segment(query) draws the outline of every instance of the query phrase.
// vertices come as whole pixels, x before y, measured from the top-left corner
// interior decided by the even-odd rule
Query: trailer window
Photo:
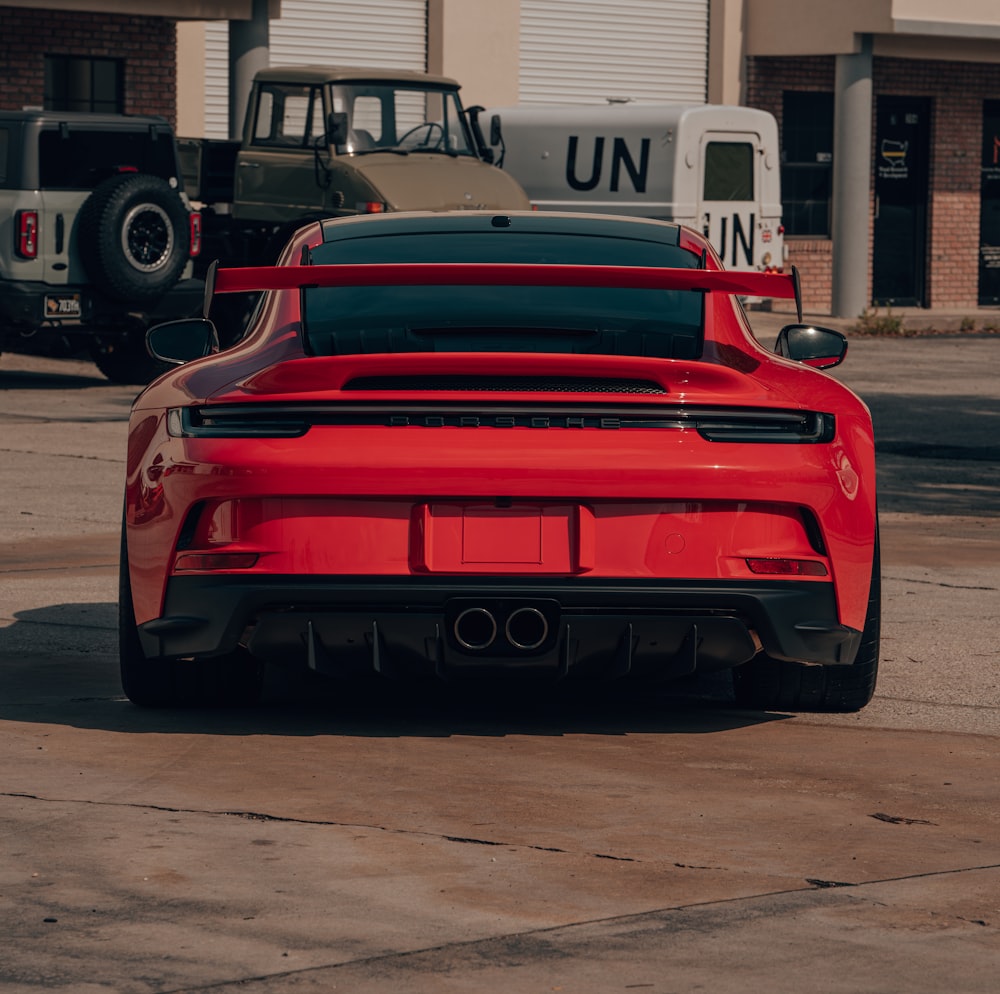
[[[709,201],[754,201],[754,179],[753,175],[754,149],[750,143],[736,142],[711,142],[706,146],[704,184],[704,200]]]

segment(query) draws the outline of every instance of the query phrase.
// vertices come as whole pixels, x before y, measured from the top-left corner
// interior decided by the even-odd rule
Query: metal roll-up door
[[[708,61],[708,0],[521,0],[520,104],[595,104],[610,99],[652,100],[700,103],[707,99]]]
[[[425,71],[426,67],[427,37],[427,0],[339,0],[335,4],[325,0],[282,0],[282,18],[270,22],[270,62],[271,66],[316,64],[333,66],[340,65]],[[207,137],[228,138],[228,21],[206,23],[206,86],[205,133]]]

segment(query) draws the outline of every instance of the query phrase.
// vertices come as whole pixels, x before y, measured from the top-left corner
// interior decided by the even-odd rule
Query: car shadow
[[[14,624],[0,630],[0,721],[39,723],[127,733],[364,737],[423,737],[590,734],[615,736],[636,733],[716,733],[782,719],[787,715],[739,710],[733,703],[730,675],[724,673],[686,679],[659,686],[544,684],[530,681],[448,684],[435,678],[402,684],[382,679],[345,684],[297,670],[267,669],[261,705],[245,708],[137,708],[122,695],[117,662],[117,607],[113,603],[56,605],[16,612]]]
[[[31,370],[0,370],[0,389],[5,390],[25,389],[46,390],[61,390],[88,389],[96,387],[111,387],[116,386],[97,372],[92,376],[69,373],[57,373],[49,371]]]

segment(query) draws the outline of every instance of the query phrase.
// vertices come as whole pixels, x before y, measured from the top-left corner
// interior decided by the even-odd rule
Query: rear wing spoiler
[[[220,269],[214,261],[206,276],[204,312],[207,317],[213,294],[240,293],[345,286],[484,285],[592,287],[679,290],[795,300],[800,324],[802,320],[801,294],[798,272],[793,266],[790,275],[741,271],[625,266],[531,264],[511,263],[418,263],[350,264],[232,268]]]

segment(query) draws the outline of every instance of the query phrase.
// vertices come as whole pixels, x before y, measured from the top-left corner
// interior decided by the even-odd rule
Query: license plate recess
[[[594,519],[590,509],[579,504],[536,502],[499,506],[493,503],[440,502],[416,505],[412,519],[411,560],[414,569],[423,572],[498,574],[562,574],[583,572],[593,568],[594,542]]]

